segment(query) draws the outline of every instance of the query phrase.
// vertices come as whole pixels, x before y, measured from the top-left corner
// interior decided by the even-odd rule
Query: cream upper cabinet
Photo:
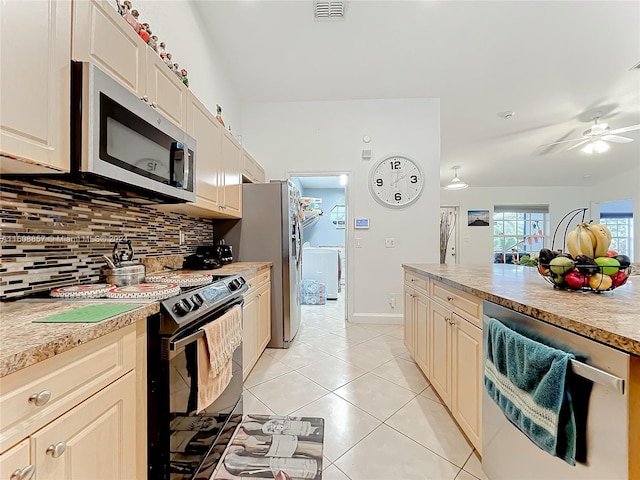
[[[146,89],[145,98],[152,108],[156,108],[161,113],[181,128],[185,128],[186,124],[187,98],[187,88],[177,76],[162,60],[157,53],[150,48],[146,48]]]
[[[43,173],[55,171],[69,171],[70,83],[71,2],[49,0],[45,1],[0,1],[0,39],[1,51],[0,86],[0,151],[3,156],[1,163],[1,173]]]
[[[243,148],[242,150],[243,164],[243,170],[242,172],[243,180],[245,180],[249,183],[265,183],[265,172],[262,166]]]
[[[190,91],[187,97],[187,133],[195,139],[197,143],[196,172],[196,191],[197,197],[196,206],[213,211],[219,211],[221,191],[220,186],[220,172],[221,168],[220,141],[222,127],[215,117]]]
[[[162,60],[154,50],[147,46],[134,30],[118,13],[115,8],[115,2],[100,0],[83,0],[74,2],[74,18],[72,48],[72,59],[79,61],[88,61],[94,63],[166,117],[177,125],[184,128],[186,121],[187,88],[182,82]]]
[[[81,0],[73,2],[74,15],[72,51],[72,59],[79,61],[89,61],[97,65],[116,79],[123,85],[140,97],[144,96],[147,88],[146,82],[147,64],[146,56],[148,47],[131,27],[118,13],[115,9],[115,2],[100,0]]]
[[[222,205],[223,211],[226,215],[231,217],[240,218],[242,213],[242,183],[241,172],[242,168],[241,164],[242,158],[241,153],[242,149],[239,143],[229,131],[223,129],[223,134],[221,138],[221,152],[223,179],[222,183],[223,189],[223,196]]]

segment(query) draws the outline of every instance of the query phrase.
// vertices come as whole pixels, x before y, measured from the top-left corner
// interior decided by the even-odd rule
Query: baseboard
[[[383,314],[361,313],[356,313],[349,317],[348,322],[355,324],[377,324],[400,325],[404,324],[404,318],[403,314]]]

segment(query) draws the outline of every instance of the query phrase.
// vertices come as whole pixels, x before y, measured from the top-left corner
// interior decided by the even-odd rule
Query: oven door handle
[[[183,338],[177,339],[169,342],[169,350],[174,351],[178,350],[188,344],[193,342],[199,338],[203,337],[205,334],[204,330],[200,329],[189,335]]]

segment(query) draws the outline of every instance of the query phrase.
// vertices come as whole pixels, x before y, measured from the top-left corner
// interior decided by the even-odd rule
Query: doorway
[[[325,296],[323,306],[314,306],[310,308],[324,308],[333,312],[343,320],[347,320],[347,299],[348,241],[349,231],[347,219],[348,213],[348,196],[349,176],[348,172],[311,172],[288,174],[289,179],[300,189],[304,218],[302,235],[303,241],[302,280],[314,280],[324,284]],[[309,299],[312,303],[316,299]]]

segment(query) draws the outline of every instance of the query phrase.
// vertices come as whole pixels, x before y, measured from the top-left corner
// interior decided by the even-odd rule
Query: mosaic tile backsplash
[[[104,263],[101,255],[111,256],[115,241],[130,240],[134,250],[134,260],[165,255],[186,255],[193,252],[196,246],[213,243],[213,220],[160,211],[151,206],[142,206],[120,198],[100,196],[61,188],[5,179],[0,179],[0,248],[0,299],[6,300],[40,291],[46,291],[59,286],[99,281],[99,269]],[[180,246],[180,229],[184,235],[185,242]]]

